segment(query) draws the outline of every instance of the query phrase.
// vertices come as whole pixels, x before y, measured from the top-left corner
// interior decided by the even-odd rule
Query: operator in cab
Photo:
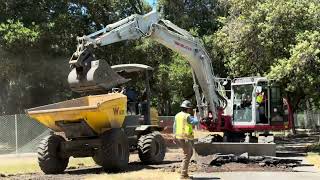
[[[193,107],[190,101],[186,100],[185,99],[180,106],[182,111],[175,115],[175,119],[173,127],[173,131],[175,135],[175,138],[182,149],[183,151],[183,159],[181,167],[181,179],[190,179],[189,175],[188,174],[188,169],[191,157],[192,157],[193,153],[193,138],[194,140],[193,125],[194,125],[198,124],[198,120],[196,114],[193,110]]]

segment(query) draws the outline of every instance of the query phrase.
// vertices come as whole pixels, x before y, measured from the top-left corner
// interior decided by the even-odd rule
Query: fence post
[[[16,150],[16,154],[18,154],[18,137],[17,122],[17,114],[15,114],[15,142]]]
[[[317,126],[320,126],[320,116],[319,111],[317,115],[318,115],[318,122]],[[320,140],[319,139],[319,141],[320,141]]]

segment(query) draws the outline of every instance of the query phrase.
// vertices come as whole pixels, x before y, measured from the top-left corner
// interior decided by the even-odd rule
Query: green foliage
[[[292,93],[297,92],[302,93],[308,98],[312,98],[319,101],[320,79],[319,75],[320,69],[320,31],[305,31],[297,36],[297,42],[295,46],[290,50],[290,57],[288,58],[280,59],[273,65],[269,74],[269,77],[278,81],[278,82],[283,84],[287,91]]]
[[[30,0],[20,0],[14,1],[8,0],[0,1],[0,84],[0,114],[24,113],[24,109],[32,107],[60,101],[74,97],[69,88],[67,82],[67,76],[69,72],[68,61],[76,46],[76,37],[93,32],[99,29],[104,25],[111,23],[138,11],[147,11],[152,8],[139,1],[132,0],[120,1],[109,0],[105,1],[47,0],[42,1]],[[113,65],[120,59],[124,60],[131,56],[125,56],[124,47],[118,49],[119,44],[111,47],[111,53],[100,53],[102,59],[109,59]],[[130,44],[130,54],[134,53],[134,44]]]
[[[158,0],[164,18],[187,30],[202,40],[206,49],[213,61],[213,67],[216,75],[222,77],[234,77],[260,75],[274,79],[281,85],[296,108],[302,100],[307,99],[315,106],[319,106],[320,99],[319,92],[319,58],[320,6],[317,0],[179,0]],[[2,0],[0,4],[0,109],[1,113],[11,113],[22,112],[26,108],[67,99],[75,96],[70,92],[66,80],[69,69],[67,61],[76,48],[76,37],[94,32],[109,24],[135,13],[145,13],[150,11],[151,7],[141,0],[90,0],[86,1],[78,0],[44,0],[40,1],[32,0]],[[155,68],[151,81],[153,96],[153,104],[157,106],[160,114],[171,115],[178,111],[178,106],[181,100],[192,97],[192,77],[188,63],[180,56],[159,44],[148,39],[144,40],[123,42],[96,49],[95,53],[99,59],[106,59],[110,64],[131,63],[140,63],[149,65]]]
[[[193,95],[193,82],[191,69],[189,65],[186,60],[182,57],[175,53],[174,53],[172,58],[174,62],[171,62],[168,68],[169,74],[170,87],[170,92],[172,99],[172,106],[173,112],[176,112],[180,110],[180,105],[182,101],[186,99],[190,99]]]
[[[224,15],[226,11],[224,6],[217,0],[173,0],[175,1],[169,0],[159,0],[158,2],[160,7],[163,12],[163,18],[167,19],[178,25],[179,27],[196,32],[195,34],[201,37],[204,35],[209,35],[215,32],[221,25],[217,18],[218,17]]]
[[[308,98],[318,99],[318,84],[320,76],[316,75],[319,70],[318,62],[319,56],[319,42],[317,37],[320,29],[320,4],[315,0],[283,0],[279,1],[273,0],[260,1],[250,0],[230,0],[226,1],[229,7],[229,15],[224,21],[224,25],[215,35],[215,41],[219,50],[222,55],[222,59],[231,76],[235,77],[260,75],[262,76],[267,75],[269,77],[278,81],[286,91],[289,98],[293,103],[295,109],[299,104],[300,100]]]
[[[5,23],[0,23],[0,28],[1,44],[3,48],[8,50],[14,48],[18,48],[18,49],[32,46],[39,38],[40,33],[39,32],[39,27],[37,26],[33,26],[32,28],[28,28],[26,27],[19,21],[14,22],[13,20],[9,20]]]

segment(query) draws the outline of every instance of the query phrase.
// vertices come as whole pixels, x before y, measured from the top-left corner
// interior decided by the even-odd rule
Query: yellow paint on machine
[[[57,132],[63,131],[60,127],[56,125],[56,121],[63,121],[67,123],[78,122],[84,120],[96,133],[100,134],[106,130],[113,128],[120,128],[122,125],[126,115],[127,105],[127,97],[120,93],[107,93],[109,94],[89,96],[61,102],[44,106],[33,108],[26,111],[29,115],[31,117],[38,121],[47,127]]]

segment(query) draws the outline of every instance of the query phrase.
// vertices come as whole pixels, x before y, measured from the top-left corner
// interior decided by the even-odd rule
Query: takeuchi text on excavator
[[[283,98],[281,90],[274,82],[263,77],[248,77],[232,79],[224,78],[219,78],[214,74],[212,61],[205,49],[200,39],[194,37],[187,31],[180,28],[168,20],[161,19],[160,13],[152,11],[144,15],[133,15],[112,24],[107,25],[106,27],[94,33],[77,38],[78,44],[76,49],[69,62],[71,71],[68,77],[68,81],[72,90],[80,93],[84,92],[101,91],[114,87],[128,81],[112,70],[106,61],[96,59],[94,52],[95,48],[112,44],[117,42],[129,40],[136,40],[142,38],[150,38],[178,53],[185,58],[190,65],[192,72],[194,84],[193,86],[202,126],[210,131],[224,132],[224,139],[228,141],[233,141],[232,137],[236,134],[251,133],[255,131],[283,130],[291,128],[293,119],[292,113],[289,102]]]

